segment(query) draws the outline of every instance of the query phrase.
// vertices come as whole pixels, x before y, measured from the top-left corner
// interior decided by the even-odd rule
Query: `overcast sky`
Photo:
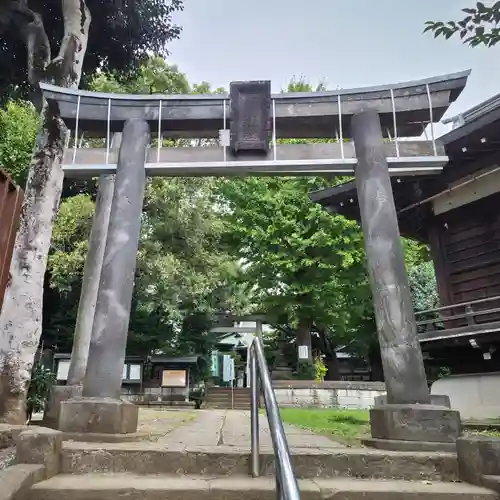
[[[472,72],[467,88],[448,113],[448,117],[500,92],[500,48],[470,48],[461,44],[459,40],[434,39],[431,34],[422,34],[425,21],[461,19],[461,8],[475,4],[474,0],[311,0],[307,2],[296,0],[185,0],[185,11],[176,16],[176,21],[183,26],[181,38],[170,45],[171,55],[170,62],[178,65],[191,82],[208,81],[215,87],[222,86],[227,88],[231,80],[270,79],[276,92],[284,88],[291,77],[303,75],[313,84],[325,79],[328,89],[356,87],[399,82],[446,74],[471,68]]]

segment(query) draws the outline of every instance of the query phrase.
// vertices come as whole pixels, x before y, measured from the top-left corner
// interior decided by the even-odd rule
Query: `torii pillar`
[[[144,120],[134,119],[125,123],[118,159],[114,191],[100,281],[85,378],[83,384],[83,396],[66,401],[61,404],[58,427],[62,431],[74,433],[92,433],[121,434],[134,433],[137,429],[138,409],[136,405],[120,399],[122,376],[128,332],[129,320],[140,231],[144,192],[146,179],[145,168],[146,149],[150,140],[149,125]]]
[[[378,334],[387,393],[387,404],[373,408],[370,413],[372,439],[365,444],[380,448],[399,450],[418,449],[423,450],[446,449],[453,450],[456,439],[461,433],[460,413],[444,407],[432,405],[420,346],[417,337],[416,325],[409,287],[392,189],[384,147],[380,118],[376,110],[369,109],[352,116],[352,131],[358,163],[355,169],[356,183]]]

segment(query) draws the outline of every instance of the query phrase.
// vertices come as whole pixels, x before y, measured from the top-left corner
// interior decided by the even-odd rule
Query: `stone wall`
[[[375,406],[375,397],[385,395],[385,384],[381,382],[332,381],[318,383],[314,381],[288,380],[283,381],[275,380],[273,385],[279,407],[339,408],[358,409],[368,409]],[[137,404],[147,404],[153,402],[173,403],[171,404],[185,402],[187,388],[170,389],[164,388],[144,388],[142,394],[132,390],[128,391],[122,390],[122,398]]]
[[[375,397],[380,396],[385,394],[385,387],[384,383],[378,382],[356,382],[332,381],[317,383],[313,381],[273,381],[273,385],[278,403],[280,407],[340,408],[357,409],[368,409],[374,406],[375,402]]]
[[[122,386],[121,399],[130,401],[136,404],[146,404],[150,402],[164,402],[165,404],[169,402],[186,402],[189,397],[189,387],[179,388],[151,387],[143,388],[142,392],[138,392],[138,387],[130,387],[126,388]]]
[[[460,412],[462,419],[469,420],[481,420],[500,417],[500,373],[482,373],[480,374],[454,375],[442,378],[433,383],[431,389],[431,394],[440,394],[449,396],[452,409]]]

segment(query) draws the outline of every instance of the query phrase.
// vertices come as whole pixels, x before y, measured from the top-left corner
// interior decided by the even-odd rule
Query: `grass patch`
[[[364,410],[324,409],[294,408],[281,408],[280,413],[283,421],[294,426],[327,436],[336,441],[340,441],[349,444],[358,443],[362,437],[369,435],[369,412]]]
[[[481,436],[496,437],[500,437],[500,431],[498,430],[467,430],[467,428],[464,432],[465,435],[469,435],[474,436],[474,435]]]
[[[302,408],[280,408],[280,414],[284,422],[325,436],[348,445],[354,445],[359,444],[360,439],[370,435],[369,412],[364,410],[324,409]],[[495,437],[500,437],[500,430],[496,429],[464,429],[464,435],[477,435]],[[481,421],[485,423],[499,423],[500,419],[496,418]]]

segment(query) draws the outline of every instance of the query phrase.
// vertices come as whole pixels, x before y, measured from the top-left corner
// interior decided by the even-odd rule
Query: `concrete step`
[[[208,399],[209,398],[228,398],[232,397],[231,393],[227,393],[217,393],[213,394],[211,393],[207,394]],[[246,399],[250,399],[251,396],[248,394],[242,394],[234,393],[234,398]]]
[[[176,449],[159,443],[142,442],[132,443],[100,443],[64,442],[62,454],[62,472],[66,474],[83,474],[105,472],[147,474],[164,474],[217,476],[248,475],[250,471],[250,449],[233,446],[199,446],[195,448],[180,446]],[[292,460],[297,478],[324,478],[351,477],[371,479],[377,478],[411,480],[449,481],[458,481],[458,468],[456,455],[450,453],[428,452],[393,452],[360,448],[292,448]],[[274,476],[274,455],[271,448],[261,449],[261,476]]]
[[[251,402],[250,398],[234,397],[236,398],[226,397],[222,397],[216,396],[218,397],[212,397],[206,398],[207,403],[208,402],[221,402],[232,401],[232,400],[240,402],[249,403]]]
[[[226,392],[228,393],[209,393],[207,394],[207,398],[230,398],[234,396],[234,398],[243,399],[250,399],[252,395],[244,393],[242,394],[236,393],[232,396],[231,392]]]
[[[215,403],[213,404],[220,403],[222,404],[227,403],[231,403],[231,400],[232,401],[242,404],[250,405],[251,401],[246,399],[236,398],[233,400],[230,398],[209,398],[205,400],[208,403]]]
[[[146,476],[122,474],[89,474],[84,476],[61,475],[37,484],[31,490],[29,500],[118,500],[123,497],[129,500],[190,500],[200,498],[200,495],[208,495],[208,498],[230,500],[275,500],[276,496],[274,478],[253,478],[246,476],[237,476],[217,478],[204,478],[197,476]],[[422,500],[497,500],[496,494],[486,489],[466,484],[452,483],[433,483],[429,481],[395,481],[347,479],[307,479],[298,481],[302,499],[317,500],[333,497],[338,500]]]
[[[251,393],[251,389],[249,386],[248,388],[242,387],[232,387],[234,388],[228,387],[216,387],[212,386],[207,388],[207,392],[229,392],[232,390],[235,392],[243,393],[247,393],[249,394]]]
[[[483,476],[483,484],[488,488],[500,493],[500,475],[487,475]]]
[[[232,399],[230,398],[208,398],[207,397],[206,402],[217,403],[224,403],[233,401],[245,404],[249,404],[252,402],[251,401],[247,399],[237,398]]]
[[[225,400],[232,399],[232,398],[231,394],[214,394],[216,395],[211,395],[207,396],[206,400]],[[249,396],[245,395],[235,395],[233,399],[238,400],[250,401],[251,399]]]
[[[213,403],[207,402],[205,405],[206,408],[217,409],[231,409],[244,410],[248,410],[252,409],[250,405],[241,404],[234,403],[232,406],[231,402],[225,403]]]
[[[25,498],[25,494],[29,491],[32,485],[42,480],[46,477],[45,468],[43,465],[30,464],[18,464],[9,466],[4,469],[0,470],[0,484],[1,488],[0,493],[0,498],[3,500],[20,500],[21,498]]]
[[[205,407],[215,409],[226,409],[251,410],[251,401],[250,394],[246,391],[242,393],[236,391],[233,396],[230,391],[224,390],[224,392],[208,392],[205,402]]]

